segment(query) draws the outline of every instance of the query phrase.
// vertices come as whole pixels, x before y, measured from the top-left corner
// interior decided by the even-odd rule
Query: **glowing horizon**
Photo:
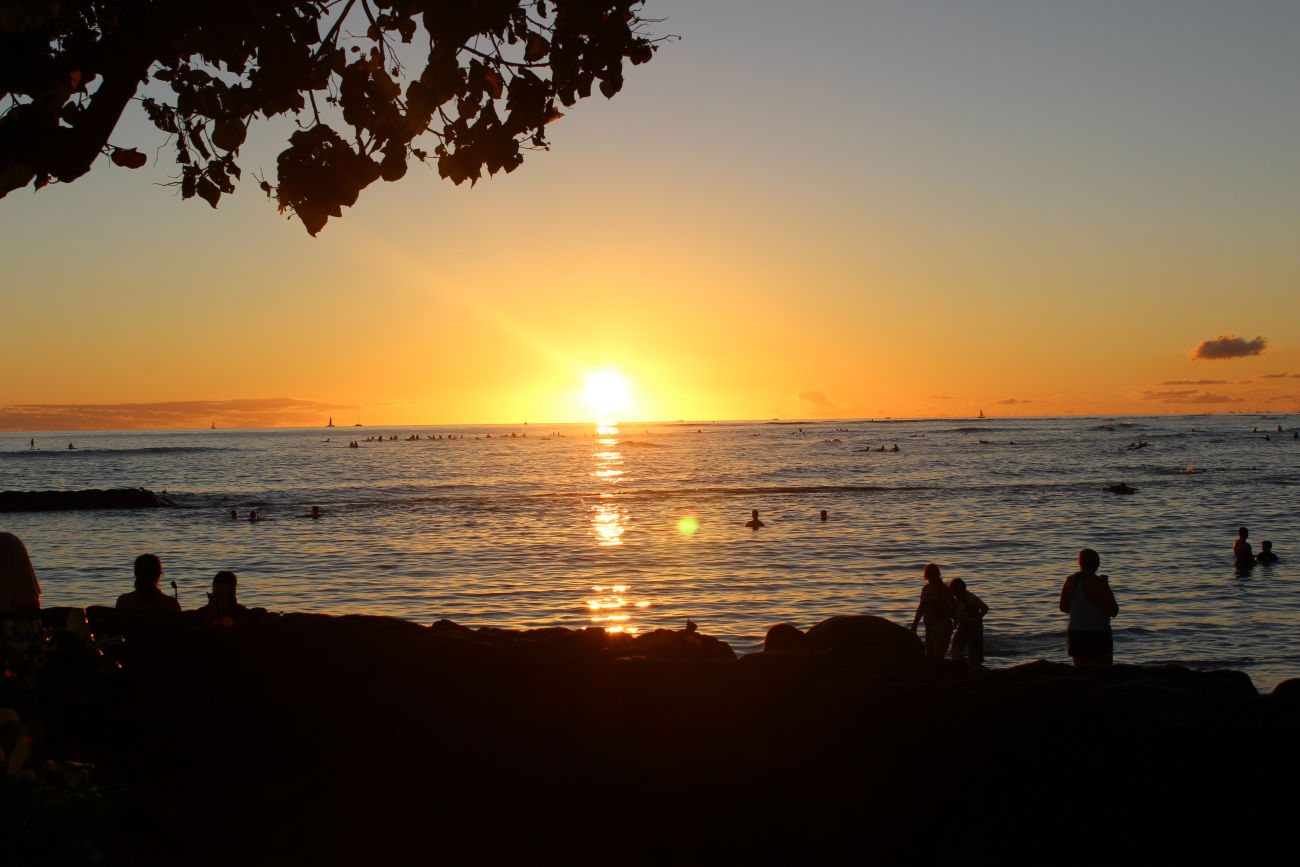
[[[247,175],[274,162],[283,139],[250,137],[241,154],[246,182],[215,211],[167,192],[173,165],[152,164],[134,172],[105,163],[77,182],[0,199],[0,229],[6,237],[6,314],[0,337],[0,430],[42,431],[245,427],[387,425],[591,423],[598,416],[674,421],[1101,416],[1300,411],[1300,276],[1290,203],[1300,199],[1292,142],[1300,139],[1300,55],[1291,43],[1300,11],[1285,5],[1191,9],[1173,0],[1124,9],[1070,3],[1025,13],[1013,4],[806,4],[798,9],[649,0],[645,10],[685,37],[631,72],[615,100],[586,101],[547,128],[554,148],[470,190],[416,166],[401,182],[376,187],[313,240],[261,198]],[[614,369],[628,385],[627,407],[601,410],[583,395],[587,374]],[[781,146],[764,138],[774,104],[798,105],[797,136]],[[123,147],[154,143],[152,128],[137,111],[114,134]]]

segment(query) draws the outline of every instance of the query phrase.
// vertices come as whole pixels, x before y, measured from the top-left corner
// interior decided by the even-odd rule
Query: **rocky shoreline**
[[[445,620],[428,627],[391,618],[294,614],[256,616],[225,628],[202,624],[196,616],[149,621],[102,608],[88,611],[95,635],[125,638],[112,652],[123,666],[105,703],[55,727],[49,737],[67,757],[95,763],[95,781],[116,812],[105,850],[118,863],[378,863],[392,859],[532,863],[603,860],[688,863],[853,860],[1072,860],[1203,852],[1208,845],[1232,845],[1239,856],[1266,840],[1290,814],[1292,781],[1300,767],[1300,683],[1291,680],[1264,696],[1239,672],[1124,665],[1093,673],[1046,661],[978,673],[911,653],[912,634],[877,618],[849,618],[810,630],[802,649],[736,656],[725,643],[695,632],[662,630],[636,637],[558,628],[526,631],[466,628]]]

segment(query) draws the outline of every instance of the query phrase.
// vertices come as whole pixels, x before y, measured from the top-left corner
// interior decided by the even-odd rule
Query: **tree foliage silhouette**
[[[546,126],[595,87],[609,99],[623,87],[624,61],[641,65],[658,49],[638,0],[20,0],[0,0],[0,194],[81,178],[101,154],[128,170],[143,167],[149,158],[136,147],[110,141],[124,111],[135,99],[174,149],[181,195],[217,205],[242,176],[236,158],[253,121],[292,115],[297,127],[278,157],[274,182],[259,180],[261,188],[314,235],[375,180],[395,181],[405,176],[410,160],[434,161],[441,176],[459,184],[520,166],[525,149],[547,147]],[[432,152],[416,145],[427,132]]]

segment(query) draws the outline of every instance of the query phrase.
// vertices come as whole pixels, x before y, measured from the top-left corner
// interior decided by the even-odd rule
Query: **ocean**
[[[426,623],[445,617],[472,627],[596,626],[639,633],[683,626],[688,618],[741,653],[759,650],[767,628],[783,621],[804,628],[835,614],[869,613],[910,625],[928,561],[940,564],[945,579],[960,577],[991,607],[985,622],[987,664],[996,668],[1041,658],[1068,662],[1058,595],[1083,546],[1097,549],[1121,608],[1114,622],[1117,661],[1241,669],[1264,691],[1300,673],[1300,442],[1294,415],[1183,416],[549,425],[0,433],[0,491],[143,487],[168,496],[177,508],[0,514],[0,526],[26,541],[47,605],[108,605],[130,588],[132,559],[144,551],[159,555],[185,609],[201,606],[216,570],[237,572],[241,602],[274,610],[389,615]],[[1240,524],[1250,527],[1250,541],[1272,540],[1280,562],[1238,575],[1230,552]],[[1127,496],[1102,490],[1120,482],[1137,489]],[[766,526],[745,527],[754,508]]]

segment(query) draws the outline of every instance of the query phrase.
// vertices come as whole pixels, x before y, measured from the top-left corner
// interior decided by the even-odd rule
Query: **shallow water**
[[[213,572],[227,568],[239,573],[241,602],[281,610],[386,614],[427,622],[444,617],[472,626],[602,626],[640,632],[682,625],[687,617],[740,652],[758,650],[767,627],[784,620],[805,627],[836,613],[873,613],[909,625],[927,561],[939,562],[946,578],[962,577],[991,608],[985,631],[990,666],[1040,658],[1067,660],[1057,596],[1081,546],[1097,548],[1122,610],[1115,624],[1117,660],[1245,669],[1263,690],[1300,673],[1300,595],[1295,591],[1300,450],[1295,416],[1212,416],[624,425],[618,429],[575,425],[41,433],[0,435],[0,489],[41,490],[140,486],[168,493],[177,509],[0,514],[0,526],[28,544],[47,605],[109,604],[130,586],[131,560],[143,550],[158,553],[186,608],[202,604]],[[1272,538],[1280,563],[1235,575],[1230,550],[1240,523],[1250,526],[1252,543]],[[260,511],[262,522],[231,521],[230,509]],[[1139,489],[1129,497],[1100,490],[1120,481]],[[756,507],[767,526],[755,532],[743,526]],[[381,433],[398,441],[346,443]]]

